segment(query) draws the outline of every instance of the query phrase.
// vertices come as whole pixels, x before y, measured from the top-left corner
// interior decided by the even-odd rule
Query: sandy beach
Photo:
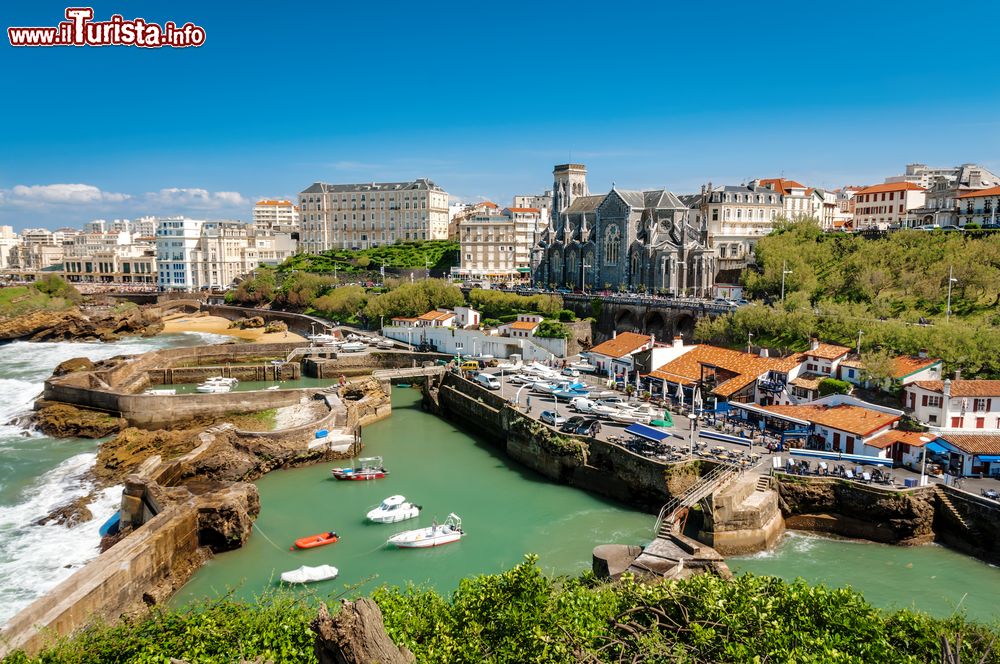
[[[194,314],[182,314],[164,319],[164,333],[193,332],[204,332],[230,336],[255,343],[290,342],[305,341],[305,338],[292,332],[265,333],[263,328],[249,329],[238,329],[229,327],[230,321],[221,317],[213,316],[201,316]]]

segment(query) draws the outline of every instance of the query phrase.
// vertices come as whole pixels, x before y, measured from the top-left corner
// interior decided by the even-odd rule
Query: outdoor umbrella
[[[683,410],[684,404],[684,394],[683,389],[680,383],[678,383],[676,395],[680,405],[680,409]]]
[[[693,395],[692,406],[692,410],[696,411],[701,410],[702,406],[702,399],[700,389],[696,387]]]

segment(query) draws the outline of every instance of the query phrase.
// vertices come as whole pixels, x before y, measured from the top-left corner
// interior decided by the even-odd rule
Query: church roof
[[[563,213],[576,213],[591,212],[595,211],[600,204],[604,199],[606,195],[595,195],[591,196],[581,196],[574,199],[572,203]]]
[[[613,191],[617,193],[628,205],[635,209],[682,209],[688,207],[675,195],[665,189],[644,191],[616,189],[616,187]]]

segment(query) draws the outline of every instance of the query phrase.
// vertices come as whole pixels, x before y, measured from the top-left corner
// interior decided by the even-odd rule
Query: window
[[[961,428],[962,424],[962,416],[955,416],[951,418],[951,428]]]
[[[605,265],[615,265],[619,262],[621,244],[620,231],[617,225],[610,225],[607,229],[605,235]]]
[[[977,417],[976,420],[976,429],[980,429],[984,428],[985,421],[985,417]]]
[[[927,400],[927,406],[934,408],[940,408],[943,403],[943,396],[930,396]]]
[[[976,398],[974,401],[974,412],[980,412],[989,411],[991,404],[991,399],[981,398]]]

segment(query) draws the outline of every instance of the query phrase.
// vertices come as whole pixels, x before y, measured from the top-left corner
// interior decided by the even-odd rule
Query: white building
[[[549,225],[551,218],[551,210],[553,202],[553,194],[551,190],[547,190],[541,195],[515,195],[512,208],[529,208],[538,209],[540,214],[540,222],[544,227]]]
[[[764,178],[756,181],[757,186],[775,191],[782,196],[783,216],[789,220],[796,220],[811,217],[817,217],[814,199],[812,195],[813,190],[796,181],[782,178]]]
[[[499,327],[499,335],[515,338],[533,338],[538,327],[544,319],[543,315],[533,314],[518,314],[516,320],[510,323],[505,324]]]
[[[201,240],[202,229],[206,222],[202,220],[197,220],[180,217],[166,217],[157,220],[156,237],[156,252],[158,279],[157,283],[161,290],[193,290],[202,286],[196,279],[195,255]]]
[[[63,275],[68,281],[76,283],[111,283],[156,286],[158,278],[156,266],[156,249],[151,243],[131,244],[99,249],[92,253],[67,256],[63,263]]]
[[[767,411],[807,421],[812,425],[812,433],[823,441],[826,450],[852,454],[887,457],[884,451],[870,445],[875,440],[894,429],[902,416],[902,411],[869,403],[844,395],[832,395],[807,404],[763,406]]]
[[[906,386],[904,394],[904,404],[916,419],[936,432],[956,432],[979,433],[1000,431],[1000,380],[943,380],[916,381]]]
[[[890,227],[908,227],[920,225],[920,218],[913,212],[924,206],[926,190],[917,184],[907,182],[874,185],[863,189],[855,193],[854,230],[877,229],[884,230]]]
[[[300,240],[303,251],[314,253],[334,248],[349,249],[361,249],[407,241],[448,239],[449,216],[447,192],[430,180],[421,178],[413,181],[388,183],[339,184],[315,183],[300,193],[299,200],[301,233]]]
[[[696,227],[701,227],[701,222],[707,222],[710,246],[714,247],[717,256],[723,269],[735,267],[744,264],[753,254],[754,248],[758,240],[772,231],[779,217],[784,217],[783,195],[771,188],[765,187],[754,181],[747,185],[713,187],[710,183],[692,203],[697,209]]]
[[[255,205],[252,212],[252,222],[256,230],[284,233],[299,233],[299,208],[292,201],[267,199],[258,201]]]
[[[17,235],[13,230],[12,226],[6,225],[0,226],[0,269],[6,269],[11,267],[12,252],[15,252],[17,247],[20,246],[20,240]]]
[[[515,206],[504,210],[503,214],[513,220],[515,240],[514,267],[519,273],[527,275],[531,268],[531,252],[546,229],[548,225],[547,217],[540,208]]]
[[[597,374],[601,376],[621,376],[628,378],[636,367],[633,355],[653,347],[655,339],[651,336],[628,332],[613,332],[612,338],[593,347],[585,353],[590,363],[597,367]]]
[[[291,234],[274,232],[254,228],[250,239],[256,250],[256,257],[259,262],[269,265],[277,265],[298,252],[298,243]]]
[[[1000,185],[986,189],[972,191],[958,195],[955,201],[959,225],[963,226],[972,223],[982,226],[997,227],[1000,222]]]
[[[915,184],[924,189],[928,189],[933,181],[940,178],[953,180],[957,177],[960,167],[933,168],[921,163],[912,163],[906,165],[904,174],[885,178],[885,183],[910,183]]]

